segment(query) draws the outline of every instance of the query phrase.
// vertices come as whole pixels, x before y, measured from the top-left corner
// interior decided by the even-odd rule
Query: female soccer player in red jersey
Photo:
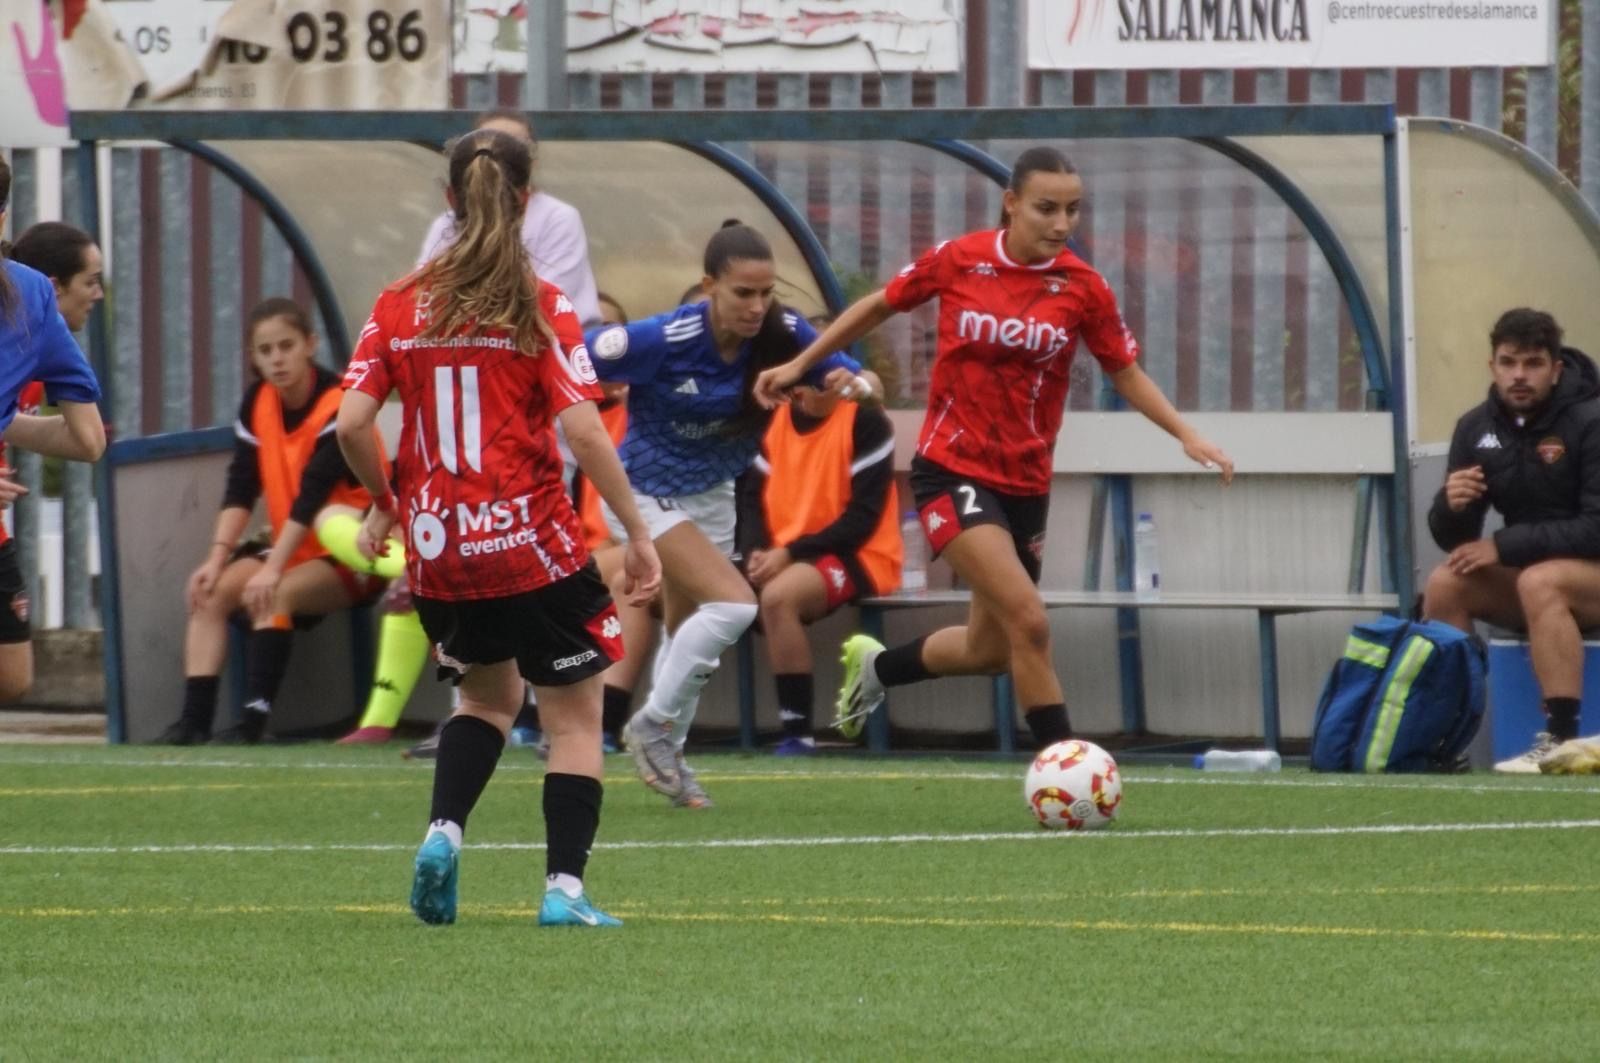
[[[378,554],[396,522],[404,527],[408,574],[415,605],[441,666],[459,685],[461,702],[440,735],[428,832],[417,854],[410,905],[423,922],[454,922],[462,830],[496,765],[522,702],[523,679],[534,685],[551,745],[542,801],[547,833],[547,879],[540,925],[612,926],[619,922],[590,905],[581,880],[597,830],[602,796],[601,673],[622,655],[621,625],[611,598],[585,548],[579,522],[562,484],[562,463],[552,426],[559,417],[579,466],[618,516],[626,533],[627,595],[644,600],[658,587],[661,567],[619,461],[595,407],[600,391],[572,305],[559,290],[537,280],[519,234],[533,164],[527,143],[500,132],[479,129],[458,141],[450,152],[448,196],[458,232],[450,247],[380,295],[347,371],[337,433],[352,468],[376,499],[357,540],[363,553]],[[389,490],[370,426],[391,389],[403,402],[402,436],[395,463],[399,503]]]
[[[1054,445],[1064,409],[1070,364],[1080,336],[1128,404],[1180,441],[1187,456],[1231,480],[1233,466],[1226,454],[1190,427],[1137,364],[1138,349],[1103,278],[1066,247],[1083,209],[1084,184],[1069,161],[1055,149],[1035,146],[1019,156],[1003,198],[1003,228],[973,233],[938,245],[881,289],[857,302],[793,361],[764,373],[756,385],[760,400],[776,404],[814,361],[855,341],[892,316],[939,297],[938,344],[927,411],[911,471],[911,486],[928,540],[974,592],[967,623],[888,650],[866,635],[846,640],[838,726],[847,735],[857,734],[887,688],[938,676],[1010,672],[1033,735],[1041,747],[1070,736],[1070,726],[1051,651],[1050,627],[1037,586],[1041,571]]]
[[[185,691],[181,715],[157,740],[163,744],[190,745],[210,741],[231,616],[242,609],[249,615],[251,628],[246,655],[245,709],[237,724],[216,735],[223,744],[257,744],[265,735],[271,709],[286,672],[297,618],[319,617],[371,599],[382,591],[383,581],[338,563],[311,532],[320,511],[333,504],[365,509],[371,498],[353,479],[332,435],[333,422],[341,401],[338,376],[314,363],[316,340],[309,316],[292,300],[270,297],[248,314],[249,359],[259,378],[244,394],[235,426],[235,447],[211,544],[187,584],[188,620],[184,647]],[[258,500],[264,499],[271,532],[270,542],[241,542]]]

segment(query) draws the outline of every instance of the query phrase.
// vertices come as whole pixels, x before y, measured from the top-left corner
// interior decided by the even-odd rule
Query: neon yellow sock
[[[344,512],[326,516],[317,529],[318,542],[338,561],[354,571],[375,575],[388,580],[397,579],[405,570],[405,553],[403,545],[395,539],[389,539],[389,552],[387,556],[370,560],[362,556],[356,545],[362,521]]]
[[[415,611],[384,614],[380,625],[378,658],[368,702],[359,726],[392,728],[396,725],[429,657],[429,640]]]

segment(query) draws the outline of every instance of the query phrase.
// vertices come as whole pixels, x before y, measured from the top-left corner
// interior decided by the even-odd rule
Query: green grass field
[[[628,922],[620,931],[540,930],[533,919],[543,871],[538,762],[527,751],[509,750],[467,832],[460,922],[444,929],[420,925],[406,907],[411,858],[426,815],[432,767],[401,762],[396,751],[299,746],[254,751],[0,748],[0,1059],[392,1057],[627,1059],[799,1059],[1594,1058],[1600,1023],[1585,1001],[1594,963],[1600,785],[1582,779],[1246,777],[1127,767],[1120,823],[1096,835],[1050,835],[1033,827],[1020,797],[1022,761],[826,758],[802,765],[730,754],[694,760],[719,807],[700,813],[671,810],[611,757],[612,783],[587,883],[596,901]]]

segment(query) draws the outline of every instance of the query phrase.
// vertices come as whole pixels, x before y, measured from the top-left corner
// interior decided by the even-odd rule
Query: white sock
[[[700,693],[718,666],[723,652],[737,640],[756,618],[758,610],[754,603],[710,602],[701,605],[679,628],[670,643],[670,651],[662,662],[643,711],[646,717],[659,723],[673,723],[675,732],[686,733],[693,719]]]
[[[459,851],[462,845],[463,836],[462,827],[453,821],[443,820],[434,820],[430,825],[424,840],[436,833],[444,835],[455,850]]]
[[[582,880],[569,874],[559,873],[547,875],[547,891],[558,889],[564,893],[568,898],[575,899],[583,894]]]

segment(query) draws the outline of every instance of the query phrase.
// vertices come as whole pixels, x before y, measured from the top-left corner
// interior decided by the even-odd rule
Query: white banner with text
[[[1455,67],[1547,66],[1554,61],[1557,0],[1240,0],[1028,0],[1028,65],[1034,70]]]

